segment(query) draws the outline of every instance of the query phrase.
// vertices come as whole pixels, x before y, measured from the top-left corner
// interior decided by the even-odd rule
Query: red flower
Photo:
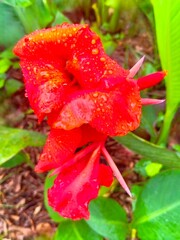
[[[110,186],[112,182],[113,177],[112,173],[116,176],[120,183],[130,196],[131,194],[119,171],[104,146],[107,136],[122,136],[135,129],[140,125],[141,110],[142,104],[152,104],[162,102],[161,100],[140,99],[140,90],[154,85],[163,79],[166,74],[165,71],[155,73],[137,80],[132,79],[142,64],[144,57],[130,70],[125,70],[109,57],[105,53],[101,41],[97,34],[91,31],[87,25],[73,24],[63,24],[53,28],[36,31],[20,40],[14,48],[14,53],[20,57],[20,62],[24,77],[27,94],[31,105],[40,122],[47,116],[51,130],[35,170],[38,172],[48,171],[54,169],[53,173],[58,175],[53,186],[48,192],[49,204],[64,217],[68,217],[75,220],[89,217],[88,206],[89,201],[97,196],[100,185]],[[105,157],[107,164],[101,163],[100,158],[101,153]]]

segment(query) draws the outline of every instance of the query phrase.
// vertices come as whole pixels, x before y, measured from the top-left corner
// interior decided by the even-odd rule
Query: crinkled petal
[[[63,101],[65,100],[67,95],[78,89],[76,87],[71,85],[71,80],[67,72],[63,70],[63,63],[60,61],[53,60],[47,62],[46,60],[38,59],[34,61],[28,60],[21,60],[21,67],[23,72],[25,83],[27,96],[28,96],[31,106],[40,121],[47,115],[60,110],[63,105]]]
[[[98,35],[90,30],[91,29],[87,27],[82,29],[78,32],[77,37],[76,48],[73,49],[73,53],[72,58],[68,59],[67,66],[68,71],[72,73],[78,80],[79,84],[85,89],[95,89],[99,88],[104,89],[111,88],[124,81],[129,73],[129,70],[124,69],[107,55],[105,52],[100,39]]]
[[[66,131],[62,129],[52,129],[49,135],[43,150],[43,152],[40,157],[38,163],[34,169],[38,172],[42,172],[50,170],[58,167],[61,165],[70,158],[72,157],[75,151],[79,145],[81,141],[82,136],[81,135],[81,129],[75,129],[68,131]]]
[[[69,59],[72,53],[72,49],[75,47],[76,39],[76,35],[80,29],[85,28],[88,26],[84,24],[73,24],[63,23],[65,24],[58,25],[54,27],[35,31],[30,34],[23,37],[16,45],[13,50],[16,55],[20,57],[21,61],[23,59],[31,59],[44,58],[49,59],[53,57],[60,58]]]
[[[80,29],[86,27],[86,25],[72,24],[62,24],[62,25],[47,29],[39,30],[27,35],[18,42],[14,48],[14,53],[20,57],[20,62],[24,77],[26,88],[27,95],[29,99],[31,107],[32,107],[38,117],[40,122],[46,115],[58,111],[62,106],[66,96],[75,90],[73,85],[72,87],[72,82],[74,81],[74,77],[66,71],[66,61],[71,58],[72,50],[75,46],[77,39],[76,35]]]
[[[85,158],[61,172],[55,180],[53,187],[48,191],[48,196],[49,204],[55,211],[59,212],[61,216],[73,219],[74,220],[78,220],[82,218],[88,219],[89,217],[88,205],[89,201],[97,196],[99,188],[98,176],[99,174],[99,166],[100,148],[96,148],[92,153],[87,155]]]
[[[72,100],[63,107],[61,112],[54,125],[54,127],[63,129],[68,130],[78,127],[85,123],[88,123],[94,128],[98,131],[104,134],[113,136],[118,135],[124,135],[138,127],[140,123],[141,109],[141,101],[139,92],[138,87],[134,81],[126,81],[126,83],[119,86],[119,88],[109,92],[95,91],[80,91],[72,96]]]

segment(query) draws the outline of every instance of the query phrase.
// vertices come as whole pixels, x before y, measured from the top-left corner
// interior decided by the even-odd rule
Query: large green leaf
[[[45,142],[46,136],[42,134],[36,132],[19,129],[4,127],[0,126],[0,164],[2,164],[4,163],[14,156],[21,150],[28,146],[43,146]]]
[[[17,166],[25,162],[28,162],[29,160],[29,156],[23,152],[20,152],[18,153],[7,161],[5,163],[1,164],[1,167],[6,168],[12,168]]]
[[[95,232],[88,226],[86,222],[82,220],[83,221],[71,221],[60,223],[56,232],[54,240],[92,240],[102,240],[103,238]]]
[[[129,133],[128,135],[121,137],[115,137],[114,139],[118,141],[120,143],[124,145],[130,149],[147,158],[154,162],[160,163],[164,165],[165,166],[172,168],[176,167],[180,168],[180,157],[174,152],[167,149],[154,144],[147,141],[139,137],[132,133]]]
[[[180,4],[179,0],[151,0],[153,5],[155,17],[156,29],[157,39],[158,45],[161,61],[163,68],[167,70],[168,74],[166,78],[167,94],[167,107],[165,117],[164,124],[160,138],[158,143],[162,143],[166,142],[168,135],[171,123],[172,120],[180,102],[180,52],[179,48],[180,44]]]
[[[9,46],[11,46],[15,44],[24,34],[24,29],[13,8],[13,7],[10,6],[2,3],[0,3],[0,41],[0,45]]]
[[[127,235],[128,229],[127,219],[125,211],[115,200],[101,197],[99,197],[91,202],[90,205],[90,218],[87,222],[90,227],[95,231],[101,235],[109,240],[125,240]]]
[[[170,170],[164,172],[149,180],[149,181],[145,186],[139,196],[136,203],[135,208],[134,215],[133,228],[137,229],[138,236],[142,240],[176,240],[180,239],[179,217],[180,215],[180,170]]]

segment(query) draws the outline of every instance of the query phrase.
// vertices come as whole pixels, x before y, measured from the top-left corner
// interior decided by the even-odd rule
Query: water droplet
[[[104,62],[106,59],[103,57],[101,57],[100,60],[102,62]]]
[[[94,93],[93,94],[94,97],[98,97],[98,93],[96,92]]]
[[[107,101],[107,97],[104,95],[101,96],[101,97],[105,103]]]
[[[36,75],[37,72],[37,68],[35,67],[34,66],[33,70]]]
[[[100,51],[96,48],[94,49],[92,49],[92,53],[93,55],[97,55],[99,52]]]
[[[27,37],[23,40],[26,42],[30,41],[29,40],[29,38]]]

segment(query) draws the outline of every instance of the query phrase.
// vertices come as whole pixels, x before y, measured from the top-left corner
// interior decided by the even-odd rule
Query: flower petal
[[[129,70],[124,69],[107,55],[105,52],[100,39],[98,35],[90,30],[89,27],[83,28],[78,32],[76,46],[73,50],[72,58],[68,59],[67,66],[68,71],[72,73],[76,78],[81,86],[85,89],[95,89],[99,88],[104,89],[111,88],[124,81],[129,73]]]
[[[113,180],[113,173],[110,167],[104,164],[100,164],[99,177],[100,186],[101,185],[108,187],[112,184]]]
[[[162,71],[160,72],[156,72],[140,78],[137,80],[137,84],[138,84],[140,90],[142,90],[153,86],[157,84],[162,81],[167,74],[167,71]]]
[[[98,176],[99,174],[99,167],[100,147],[94,150],[93,153],[87,155],[85,158],[61,172],[55,180],[53,187],[48,191],[48,195],[49,205],[56,211],[60,213],[64,217],[71,218],[74,220],[78,220],[82,218],[88,219],[89,217],[88,205],[89,201],[97,196],[99,188]]]
[[[106,92],[98,91],[80,91],[72,96],[72,100],[63,107],[57,120],[53,127],[57,128],[61,128],[67,130],[69,130],[80,126],[84,123],[88,123],[94,128],[98,131],[104,134],[113,136],[118,135],[124,135],[138,127],[140,122],[141,108],[141,101],[139,93],[138,87],[134,81],[125,81],[127,82],[119,86],[119,88],[113,91]]]
[[[21,60],[28,59],[36,59],[43,58],[50,59],[51,57],[55,57],[60,59],[65,58],[63,59],[67,59],[71,56],[72,50],[75,46],[74,45],[76,41],[76,35],[79,30],[88,26],[84,24],[73,24],[63,23],[65,24],[58,25],[54,27],[35,31],[30,34],[23,37],[16,45],[13,50],[15,54],[15,55],[19,56]]]
[[[81,141],[81,129],[75,129],[68,131],[67,131],[60,129],[52,129],[49,135],[43,150],[43,152],[40,157],[38,163],[35,168],[36,173],[37,172],[42,172],[56,168],[63,164],[68,159],[72,156],[79,145]]]
[[[53,60],[46,62],[48,61],[40,59],[35,61],[27,60],[21,60],[21,67],[23,72],[26,88],[26,92],[30,102],[30,104],[35,113],[38,117],[39,121],[41,121],[47,115],[55,111],[58,111],[63,106],[63,102],[67,95],[76,90],[76,87],[72,87],[70,78],[67,72],[63,70],[63,63],[60,61]]]

